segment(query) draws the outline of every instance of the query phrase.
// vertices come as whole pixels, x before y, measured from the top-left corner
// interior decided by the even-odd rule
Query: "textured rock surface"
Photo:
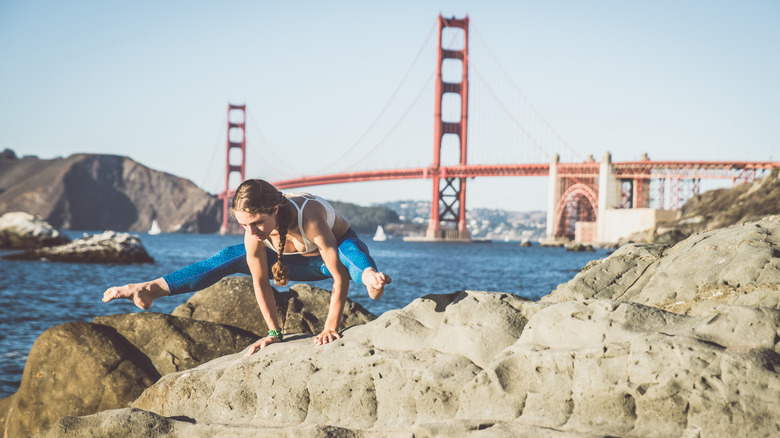
[[[690,237],[675,246],[635,245],[622,248],[604,260],[592,263],[571,281],[537,303],[508,294],[469,291],[419,298],[403,309],[388,312],[369,323],[344,330],[342,340],[316,347],[308,336],[292,336],[249,357],[238,354],[224,356],[189,370],[167,374],[137,398],[130,409],[106,411],[87,418],[64,418],[46,436],[117,436],[141,430],[152,436],[337,436],[574,436],[699,437],[776,436],[780,431],[780,309],[777,305],[779,220],[769,219]]]
[[[171,374],[149,389],[134,403],[134,407],[152,411],[164,416],[186,416],[204,423],[239,423],[256,420],[255,424],[276,427],[300,424],[310,425],[323,424],[359,429],[380,428],[389,430],[408,428],[411,424],[453,418],[458,410],[458,396],[462,388],[482,370],[475,362],[487,364],[489,359],[516,341],[525,321],[523,310],[526,306],[535,308],[536,304],[508,294],[470,292],[420,298],[402,310],[388,312],[373,322],[346,330],[341,340],[321,347],[314,346],[309,338],[296,338],[263,350],[249,358],[238,355],[226,356],[184,373]]]
[[[625,245],[605,259],[588,265],[573,279],[542,299],[543,303],[596,298],[616,299],[636,302],[679,313],[704,314],[721,303],[766,307],[780,309],[780,215],[759,221],[697,234],[672,247],[657,245],[635,244]]]
[[[160,375],[191,368],[221,356],[241,351],[257,339],[256,335],[239,329],[214,323],[183,318],[152,312],[121,314],[94,318],[93,323],[111,327],[138,349],[150,362]]]
[[[29,354],[19,389],[12,398],[7,414],[5,436],[12,437],[28,436],[50,426],[61,417],[67,415],[85,415],[104,410],[125,407],[158,378],[159,374],[135,352],[133,346],[109,328],[83,322],[76,322],[59,325],[45,331],[36,340]]]
[[[0,411],[6,424],[9,437],[22,436],[44,429],[63,416],[87,415],[104,410],[128,406],[147,387],[162,375],[196,366],[223,355],[240,351],[256,340],[256,336],[238,329],[217,324],[149,312],[97,317],[92,324],[83,322],[58,325],[46,331],[36,340],[26,363],[21,385],[16,394],[0,401]]]
[[[211,286],[194,294],[187,302],[179,306],[173,311],[172,315],[203,320],[240,328],[260,336],[265,336],[268,330],[256,301],[249,276],[237,276],[226,278]],[[298,284],[291,287],[289,291],[281,292],[275,291],[277,310],[284,333],[298,333],[317,334],[322,331],[329,307],[330,291],[304,284]],[[341,328],[365,323],[377,318],[354,301],[348,300],[345,306]]]
[[[134,410],[104,412],[87,419],[65,419],[60,426],[84,436],[141,427],[194,437],[230,433],[240,436],[254,436],[306,434],[328,436],[717,436],[770,436],[780,429],[780,378],[779,311],[766,308],[720,305],[710,314],[700,317],[672,313],[642,304],[603,299],[547,304],[527,301],[506,293],[465,292],[422,297],[403,309],[386,313],[373,322],[346,330],[341,340],[318,348],[307,338],[295,337],[246,358],[239,354],[222,357],[193,369],[164,376],[133,403]]]
[[[36,248],[64,244],[71,240],[60,233],[39,216],[35,216],[24,212],[10,212],[0,216],[0,248],[7,249],[19,249]]]
[[[82,230],[107,230],[144,232],[150,229],[152,221],[156,219],[163,232],[217,232],[221,222],[221,201],[200,189],[191,181],[148,168],[126,157],[110,155],[77,154],[69,157],[46,160],[30,157],[19,159],[12,157],[0,158],[0,211],[24,211],[41,216],[56,228]]]
[[[51,247],[39,248],[24,252],[10,254],[2,257],[6,259],[23,260],[31,260],[44,259],[52,261],[86,263],[115,263],[119,264],[142,263],[150,263],[155,261],[148,254],[138,237],[125,233],[116,233],[111,230],[97,235],[85,235],[84,237],[65,244]]]

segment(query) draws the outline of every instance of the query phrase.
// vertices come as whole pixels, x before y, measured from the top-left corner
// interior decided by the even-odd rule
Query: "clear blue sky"
[[[488,79],[490,91],[472,70],[470,162],[478,164],[503,157],[476,154],[478,146],[512,140],[520,128],[492,130],[490,123],[506,118],[496,104],[482,104],[490,93],[518,96],[518,89],[575,152],[600,158],[609,150],[615,161],[637,160],[645,151],[658,160],[780,160],[780,1],[397,1],[391,2],[339,1],[270,2],[266,1],[72,1],[0,0],[0,147],[46,159],[81,152],[123,154],[150,167],[188,178],[212,192],[219,190],[224,157],[226,107],[228,102],[248,104],[249,175],[271,180],[318,171],[356,143],[386,105],[407,73],[407,91],[399,91],[395,106],[407,109],[435,67],[435,35],[430,36],[438,15],[471,17],[471,55],[483,78],[497,77],[502,68],[511,77],[509,82]],[[546,182],[539,178],[495,178],[469,181],[468,206],[528,210],[545,208]],[[363,204],[400,199],[430,199],[430,181],[412,181],[311,187],[306,189],[330,198]],[[373,156],[374,167],[402,167],[413,154],[396,148],[411,144],[427,158],[432,155],[433,95],[430,86],[398,129],[408,133],[422,128],[414,142],[401,138],[384,146],[397,152]],[[400,118],[390,110],[369,136],[379,137]],[[367,140],[347,156],[366,154],[377,141]],[[556,151],[562,145],[548,135],[537,142]],[[514,120],[539,126],[538,118],[519,116]],[[533,162],[547,160],[528,155]]]

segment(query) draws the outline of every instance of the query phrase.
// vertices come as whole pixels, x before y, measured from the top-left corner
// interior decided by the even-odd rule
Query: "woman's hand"
[[[264,348],[269,345],[273,343],[281,342],[279,338],[269,336],[260,339],[251,345],[245,356],[246,357],[250,356],[258,350]]]
[[[323,345],[334,341],[341,338],[341,335],[337,331],[330,329],[326,329],[321,333],[315,337],[315,345]]]

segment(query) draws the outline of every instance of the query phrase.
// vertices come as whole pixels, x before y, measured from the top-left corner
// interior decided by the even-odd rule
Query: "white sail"
[[[161,233],[161,229],[160,229],[159,225],[156,220],[153,220],[150,230],[148,232],[149,235],[156,235]]]
[[[387,237],[381,225],[379,225],[373,238],[374,241],[383,241],[387,240]]]

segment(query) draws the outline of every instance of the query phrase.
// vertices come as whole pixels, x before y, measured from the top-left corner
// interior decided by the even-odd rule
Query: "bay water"
[[[140,239],[156,263],[132,265],[109,265],[0,260],[0,399],[13,394],[19,386],[27,355],[35,340],[44,330],[61,323],[76,321],[91,321],[95,316],[142,311],[127,300],[116,300],[108,304],[101,301],[103,293],[108,287],[153,279],[210,256],[224,247],[242,243],[242,237],[237,235],[141,234]],[[375,243],[368,234],[362,237],[380,268],[394,279],[380,300],[370,300],[363,286],[350,283],[349,297],[376,315],[406,306],[415,299],[428,294],[450,293],[461,290],[507,292],[535,300],[571,279],[591,260],[606,257],[607,251],[585,252],[567,252],[564,248],[542,247],[521,247],[518,242],[456,243],[405,242],[397,238]],[[153,305],[151,311],[168,313],[188,299],[191,294],[160,298]],[[310,283],[329,290],[332,284],[331,280]],[[65,232],[72,238],[80,238],[83,232]]]

